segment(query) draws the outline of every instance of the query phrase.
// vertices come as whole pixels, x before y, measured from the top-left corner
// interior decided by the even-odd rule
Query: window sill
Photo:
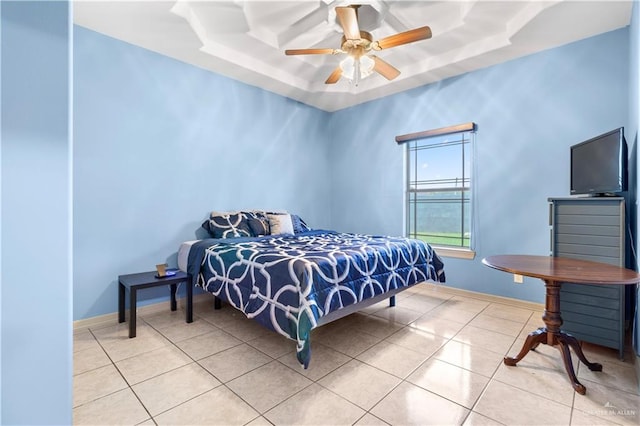
[[[443,257],[447,257],[471,260],[475,258],[475,252],[469,249],[455,248],[442,246],[432,245],[432,246],[438,255]]]

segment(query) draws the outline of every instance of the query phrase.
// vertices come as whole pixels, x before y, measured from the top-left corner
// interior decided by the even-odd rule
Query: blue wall
[[[74,320],[115,312],[117,308],[117,275],[152,270],[156,264],[166,261],[175,267],[175,254],[181,242],[196,238],[196,231],[211,210],[230,210],[246,208],[283,209],[299,214],[315,227],[330,227],[330,189],[328,175],[327,127],[328,113],[99,34],[75,25],[74,63]],[[140,294],[151,302],[160,297],[167,298],[166,289],[158,293],[148,292]]]
[[[313,226],[348,231],[397,235],[403,233],[403,149],[393,142],[396,135],[470,121],[478,122],[477,149],[477,257],[473,261],[447,258],[448,285],[542,303],[544,290],[537,282],[514,285],[510,276],[481,266],[482,257],[499,253],[549,254],[548,197],[568,195],[568,146],[628,122],[629,32],[627,28],[329,114],[75,26],[74,214],[74,316],[75,320],[116,311],[116,275],[150,269],[160,261],[175,262],[174,254],[180,242],[191,238],[210,209],[282,208],[301,213]],[[165,292],[150,295],[148,302],[166,298]]]
[[[366,232],[402,234],[402,150],[392,141],[395,135],[472,120],[480,125],[478,140],[480,196],[478,258],[494,252],[547,252],[546,197],[567,194],[567,147],[572,143],[621,124],[638,130],[638,7],[636,3],[631,30],[622,30],[469,74],[330,115],[277,96],[76,27],[73,165],[79,168],[73,179],[74,202],[75,318],[115,312],[115,275],[149,268],[174,253],[179,242],[192,237],[208,210],[253,207],[286,208],[300,213],[315,226]],[[1,23],[1,222],[0,411],[1,424],[71,424],[71,326],[70,155],[68,76],[69,5],[65,2],[1,2]],[[478,261],[447,260],[450,285],[541,301],[542,290],[525,291],[538,286],[514,286],[509,278],[481,267]],[[610,66],[629,56],[630,47],[632,63],[621,67]],[[628,113],[630,124],[619,121]],[[371,120],[354,128],[366,116]]]
[[[3,20],[2,13],[2,2],[0,2],[0,307],[3,307],[2,296],[2,262],[3,258],[2,253],[2,180],[2,170],[1,166],[2,162],[2,128],[3,130],[2,121],[2,84],[2,36],[1,25]],[[2,360],[2,337],[0,333],[0,425],[2,422],[2,371],[4,367]],[[2,316],[0,312],[0,330],[2,330]]]
[[[636,165],[638,162],[638,135],[640,127],[640,3],[634,2],[633,6],[631,23],[629,29],[630,50],[629,53],[629,125],[627,133],[627,139],[629,143],[633,143],[636,155]],[[640,314],[637,309],[640,308],[640,285],[637,285],[636,292],[635,339],[635,347],[636,353],[640,355]],[[637,231],[640,227],[638,222],[637,203],[633,205],[636,222],[636,240],[635,253],[639,253],[640,246],[640,242],[638,242]],[[637,259],[634,259],[636,268],[638,268]],[[636,188],[638,188],[638,181],[636,180]],[[638,178],[636,170],[636,179]]]
[[[1,288],[1,424],[71,424],[72,390],[71,380],[72,372],[71,212],[71,188],[69,110],[70,5],[66,2],[4,2],[1,11],[1,152],[2,253]]]
[[[446,80],[337,112],[331,116],[333,198],[332,225],[336,230],[403,235],[403,148],[395,143],[394,136],[471,121],[478,124],[477,139],[477,178],[474,189],[477,200],[476,257],[474,261],[449,258],[445,260],[448,285],[465,289],[538,302],[543,302],[544,288],[535,280],[525,279],[525,285],[515,285],[511,276],[482,266],[481,258],[495,254],[549,254],[548,197],[569,196],[569,146],[614,128],[627,125],[628,113],[629,32],[626,28]]]

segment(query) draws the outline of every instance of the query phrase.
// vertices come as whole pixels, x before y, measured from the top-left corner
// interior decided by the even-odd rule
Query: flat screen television
[[[627,190],[627,147],[624,135],[624,127],[614,130],[572,146],[570,150],[571,163],[570,170],[570,191],[571,195],[587,194],[593,196],[600,196],[613,195]]]

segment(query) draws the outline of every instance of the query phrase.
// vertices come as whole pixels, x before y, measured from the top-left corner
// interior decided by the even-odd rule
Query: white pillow
[[[293,235],[294,233],[292,220],[290,214],[267,214],[272,235],[283,234],[288,234]]]

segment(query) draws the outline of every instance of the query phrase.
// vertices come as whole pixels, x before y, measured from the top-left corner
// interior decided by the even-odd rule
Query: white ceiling
[[[364,80],[356,87],[343,78],[337,84],[325,86],[324,82],[342,58],[334,55],[285,56],[284,49],[311,48],[339,48],[342,30],[335,17],[334,7],[352,4],[354,0],[242,1],[88,1],[74,1],[74,22],[89,29],[302,102],[327,111],[337,110],[529,54],[623,27],[630,23],[632,1],[484,1],[416,1],[360,0],[359,19],[360,29],[370,32],[375,40],[400,32],[427,25],[431,27],[433,38],[381,51],[376,55],[400,69],[401,75],[391,82],[376,73]]]

